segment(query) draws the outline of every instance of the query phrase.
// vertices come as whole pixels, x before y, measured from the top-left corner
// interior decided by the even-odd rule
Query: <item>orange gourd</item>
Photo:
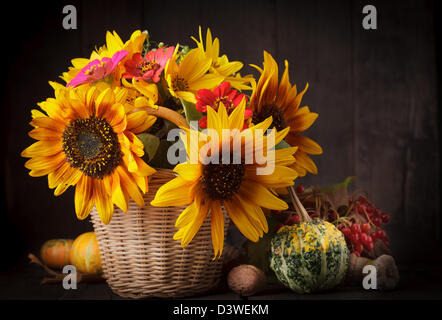
[[[95,233],[91,232],[87,232],[77,237],[73,243],[72,248],[70,254],[70,263],[76,267],[77,271],[84,273],[93,274],[101,274],[102,272],[101,260],[99,251],[98,242]]]
[[[63,268],[66,265],[70,264],[70,253],[73,242],[73,240],[69,239],[53,239],[45,242],[41,248],[40,255],[44,263],[49,267],[59,269]]]

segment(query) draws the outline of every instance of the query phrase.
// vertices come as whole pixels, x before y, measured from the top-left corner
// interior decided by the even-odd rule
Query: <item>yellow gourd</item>
[[[77,271],[84,273],[93,274],[101,274],[102,272],[101,260],[99,251],[98,242],[95,233],[91,232],[87,232],[77,237],[73,243],[72,248],[70,254],[70,263],[76,267]]]

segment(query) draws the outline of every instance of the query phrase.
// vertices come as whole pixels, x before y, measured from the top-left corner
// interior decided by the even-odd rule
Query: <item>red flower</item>
[[[247,99],[246,94],[241,94],[236,90],[231,89],[229,82],[223,82],[217,87],[213,91],[206,89],[200,89],[197,94],[196,98],[197,102],[196,104],[196,108],[199,112],[206,113],[207,111],[207,106],[211,107],[217,112],[221,101],[226,108],[228,115],[240,104],[243,99]],[[205,116],[199,120],[199,125],[201,129],[207,128],[207,116]],[[249,119],[252,115],[253,111],[249,108],[245,108],[244,120]],[[244,124],[244,128],[248,127],[246,121]]]
[[[175,49],[172,45],[171,47],[163,48],[159,48],[154,51],[153,50],[147,53],[143,59],[142,55],[139,53],[135,53],[132,58],[125,63],[126,71],[123,78],[134,78],[137,80],[152,81],[156,83],[160,81],[160,76],[165,67],[166,63],[172,56]]]

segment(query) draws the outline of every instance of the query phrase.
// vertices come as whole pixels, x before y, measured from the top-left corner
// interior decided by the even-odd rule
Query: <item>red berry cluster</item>
[[[358,220],[367,221],[362,224],[356,222],[352,222],[350,227],[346,226],[341,229],[341,231],[344,235],[352,251],[355,255],[359,256],[363,253],[364,249],[369,252],[373,251],[374,245],[377,241],[382,241],[388,249],[390,246],[387,234],[381,227],[381,225],[389,222],[389,215],[385,213],[368,201],[367,197],[360,196],[354,203],[353,212],[360,217]]]
[[[358,223],[353,223],[350,228],[346,227],[342,228],[341,231],[345,237],[350,243],[353,250],[352,251],[356,256],[360,256],[364,249],[368,251],[374,251],[374,242],[372,237],[370,233],[371,227],[368,222],[361,225]]]
[[[362,196],[360,196],[358,200],[355,203],[355,210],[361,215],[365,217],[375,225],[376,226],[380,228],[381,224],[385,224],[389,222],[390,218],[388,214],[383,212],[378,208],[369,202],[367,198]]]

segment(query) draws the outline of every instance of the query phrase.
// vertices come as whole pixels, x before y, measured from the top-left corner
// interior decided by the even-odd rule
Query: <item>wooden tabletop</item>
[[[248,298],[252,300],[328,300],[332,299],[347,300],[361,299],[366,300],[372,299],[377,300],[382,299],[418,300],[423,299],[427,300],[442,299],[442,266],[438,265],[410,266],[403,266],[399,265],[401,279],[398,288],[390,292],[368,291],[358,287],[341,287],[329,292],[306,295],[299,295],[288,290],[275,287],[271,287],[262,293]],[[61,283],[53,284],[41,284],[41,280],[48,275],[40,266],[34,264],[22,263],[12,270],[0,273],[0,299],[8,299],[66,300],[117,300],[124,299],[113,292],[106,282],[96,283],[79,283],[76,290],[65,290]],[[221,281],[220,285],[211,292],[204,295],[188,298],[192,299],[221,300],[238,300],[242,298],[232,292],[225,286],[225,281]]]

